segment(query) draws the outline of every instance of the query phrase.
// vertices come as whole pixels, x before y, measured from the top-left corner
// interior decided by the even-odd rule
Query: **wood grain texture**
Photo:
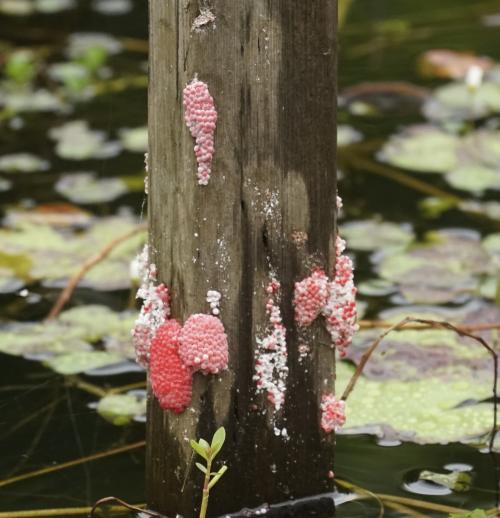
[[[206,291],[214,288],[222,293],[221,317],[230,341],[230,370],[220,376],[196,376],[192,407],[179,417],[162,411],[152,399],[148,411],[147,487],[149,507],[173,516],[178,512],[186,518],[196,517],[199,504],[201,475],[194,467],[187,438],[210,437],[218,426],[225,425],[228,438],[220,457],[230,468],[211,495],[209,513],[213,516],[266,502],[272,503],[331,490],[332,481],[326,476],[333,463],[333,435],[327,436],[319,429],[321,393],[333,386],[334,366],[332,349],[318,343],[328,341],[320,323],[300,337],[312,347],[310,356],[299,363],[298,335],[293,322],[293,283],[307,275],[315,264],[331,271],[334,255],[336,188],[336,0],[150,0],[150,77],[149,106],[150,156],[150,235],[160,279],[171,287],[173,316],[182,320],[197,312],[207,312]],[[287,330],[289,379],[285,407],[275,420],[280,428],[286,427],[291,438],[287,441],[274,435],[269,406],[263,395],[256,396],[253,377],[256,337],[264,335],[267,325],[265,288],[272,268],[282,285],[281,311]],[[212,179],[207,187],[197,186],[194,143],[183,121],[182,90],[195,74],[208,85],[218,111]],[[197,33],[190,29],[201,7],[209,7],[217,19]],[[299,247],[291,237],[298,231],[307,234],[307,241]]]

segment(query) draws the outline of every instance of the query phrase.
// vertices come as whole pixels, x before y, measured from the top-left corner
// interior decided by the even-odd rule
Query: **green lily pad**
[[[123,148],[127,150],[132,152],[145,153],[148,149],[148,129],[146,125],[142,127],[132,128],[127,128],[121,129],[119,133]]]
[[[428,470],[424,470],[419,475],[419,480],[429,481],[439,485],[444,486],[456,492],[465,492],[470,490],[472,479],[471,475],[468,473],[460,471],[454,471],[450,473],[438,473]]]
[[[398,290],[396,286],[393,282],[383,279],[375,278],[367,281],[361,282],[357,285],[357,290],[359,294],[372,297],[385,296],[393,293]]]
[[[20,153],[16,154],[4,155],[0,157],[0,170],[9,173],[30,173],[44,171],[49,168],[49,162],[29,153]]]
[[[356,306],[357,318],[361,320],[364,316],[368,307],[368,303],[364,301],[358,300],[356,300]]]
[[[402,133],[391,137],[378,154],[379,159],[401,168],[423,173],[444,173],[446,179],[450,185],[456,188],[479,194],[488,189],[500,190],[500,131],[485,129],[476,130],[463,138],[432,126],[421,125],[410,127]]]
[[[55,13],[74,8],[76,4],[74,0],[35,0],[35,7],[37,11],[41,13],[50,14]]]
[[[76,374],[101,367],[121,362],[123,359],[119,355],[105,351],[82,351],[67,353],[55,356],[44,361],[44,364],[59,374],[67,375]]]
[[[86,172],[80,172],[61,176],[55,185],[55,190],[74,203],[83,204],[87,204],[104,203],[112,201],[127,193],[128,188],[125,182],[119,178],[99,178],[96,173]]]
[[[498,168],[500,163],[500,145],[499,141],[500,137],[500,130],[480,129],[467,135],[463,140],[463,151],[470,160],[475,162],[482,163],[486,166],[494,168]]]
[[[22,287],[27,279],[29,279],[29,272],[32,266],[31,260],[27,257],[23,255],[4,253],[6,252],[0,252],[0,287],[1,285],[0,292],[6,293],[10,293]]]
[[[77,307],[64,311],[59,318],[59,322],[79,330],[83,338],[91,342],[95,342],[109,335],[129,334],[137,315],[131,312],[121,313],[116,313],[106,306],[98,305],[86,305]]]
[[[358,142],[362,140],[362,134],[355,129],[350,126],[346,125],[337,125],[337,143],[338,147],[348,146],[349,145]]]
[[[472,165],[468,166],[464,166],[447,173],[446,178],[449,184],[455,188],[464,190],[479,194],[483,193],[486,189],[500,189],[500,169],[496,170],[479,165]]]
[[[92,8],[97,12],[104,15],[122,15],[130,12],[133,6],[132,4],[132,0],[94,0],[92,4]]]
[[[34,79],[37,73],[37,66],[35,54],[31,50],[21,49],[20,50],[16,50],[9,54],[6,61],[4,72],[7,78],[18,86],[27,85]]]
[[[467,377],[491,379],[492,359],[488,352],[480,345],[469,339],[465,339],[450,331],[435,329],[416,330],[404,329],[389,334],[374,352],[364,371],[367,378],[379,380],[395,379],[406,380],[420,380],[430,377],[440,378],[446,380],[450,375],[457,376],[462,372],[469,373]],[[430,306],[411,306],[391,309],[380,313],[379,318],[395,324],[407,316],[439,321],[448,321],[459,325],[480,322],[495,322],[500,320],[500,307],[473,302],[458,309],[448,309]],[[359,330],[347,354],[350,360],[358,364],[363,354],[380,335],[382,330]],[[491,332],[483,332],[483,337],[488,341],[494,341]]]
[[[92,130],[89,127],[87,122],[82,120],[78,120],[63,124],[62,126],[52,129],[49,133],[50,137],[56,141],[56,152],[59,157],[70,160],[77,160],[100,159],[109,158],[115,156],[120,152],[121,146],[118,142],[112,142],[106,141],[106,133],[102,131]]]
[[[144,416],[146,412],[146,397],[140,397],[133,392],[128,394],[113,394],[103,397],[99,402],[97,406],[97,412],[106,420],[112,424],[119,426],[128,425],[136,416]]]
[[[6,216],[3,221],[3,225],[15,228],[25,223],[32,224],[47,225],[51,227],[60,228],[83,228],[87,227],[93,222],[94,218],[92,214],[74,205],[66,203],[48,203],[46,204],[41,204],[29,209],[25,207],[17,205],[11,206],[6,208]]]
[[[346,408],[347,420],[343,433],[355,433],[359,431],[366,433],[366,429],[375,431],[383,437],[387,433],[400,439],[420,443],[432,443],[469,442],[488,433],[491,429],[493,422],[493,405],[486,403],[459,406],[465,401],[487,399],[491,394],[492,379],[476,379],[463,371],[457,375],[450,374],[446,380],[432,377],[413,381],[402,381],[398,380],[380,381],[369,380],[362,376],[358,381],[354,390],[348,398]],[[345,362],[338,362],[337,375],[339,393],[343,390],[354,371],[353,366]]]
[[[9,325],[0,329],[0,352],[17,356],[31,356],[35,355],[48,356],[74,352],[91,351],[92,349],[89,343],[83,340],[79,329],[71,329],[67,326],[63,326],[58,321],[45,324],[39,323],[18,323]]]
[[[34,13],[35,7],[31,0],[0,0],[0,13],[7,15],[18,16],[26,16]]]
[[[96,48],[103,49],[106,53],[111,55],[119,53],[122,49],[122,45],[119,40],[108,34],[102,33],[72,33],[69,38],[67,52],[68,57],[72,59],[78,59],[84,57],[88,52],[88,51]]]
[[[135,222],[122,218],[112,217],[97,220],[86,229],[80,232],[63,229],[59,230],[43,224],[22,223],[12,228],[0,229],[0,238],[4,255],[0,257],[0,275],[10,275],[1,270],[2,264],[14,275],[28,282],[39,280],[48,286],[63,286],[69,277],[79,270],[86,259],[109,243],[118,236],[127,233],[135,227]],[[85,275],[79,286],[102,290],[126,289],[131,287],[130,272],[130,264],[144,240],[144,235],[139,234],[116,247],[108,257]]]
[[[412,171],[442,173],[450,171],[458,165],[457,153],[460,143],[459,138],[436,127],[425,125],[409,127],[402,133],[391,137],[378,154],[377,158],[382,161],[398,167]]]
[[[411,303],[441,303],[453,301],[476,293],[479,286],[480,276],[494,274],[495,270],[493,258],[482,246],[478,235],[467,231],[437,231],[426,235],[426,242],[416,245],[409,250],[373,258],[377,261],[376,270],[383,279],[396,283],[407,301]]]
[[[137,316],[135,312],[117,313],[105,306],[95,305],[87,305],[73,308],[62,312],[57,319],[44,323],[36,322],[7,324],[0,329],[0,352],[13,355],[32,355],[51,356],[76,352],[85,352],[92,351],[91,343],[102,341],[113,340],[116,347],[107,349],[113,356],[122,359],[130,357],[131,339],[130,331]]]
[[[0,192],[5,192],[9,190],[12,186],[12,182],[9,181],[9,180],[2,178],[0,178]]]
[[[21,289],[25,285],[24,281],[14,276],[9,275],[8,277],[4,277],[0,271],[0,294],[11,294],[15,293]]]
[[[496,257],[500,258],[500,233],[495,233],[489,235],[483,239],[483,247],[491,254]]]
[[[423,113],[428,119],[441,121],[449,119],[458,120],[468,120],[480,118],[496,113],[500,112],[500,84],[486,80],[478,87],[476,91],[472,92],[464,82],[454,82],[443,86],[436,89],[431,98],[423,105]]]
[[[8,110],[15,113],[28,112],[63,112],[67,107],[57,96],[45,89],[33,90],[28,88],[19,90],[11,91],[0,90],[0,105],[4,107]]]
[[[484,215],[491,219],[495,221],[500,220],[500,203],[495,201],[491,201],[481,202],[474,200],[466,200],[457,205],[462,211],[469,212]]]
[[[340,234],[345,238],[348,243],[350,248],[358,250],[367,251],[381,249],[385,250],[392,249],[404,248],[412,242],[414,238],[414,234],[412,228],[408,225],[381,221],[373,220],[367,220],[351,221],[340,226]]]
[[[90,70],[81,64],[72,62],[64,62],[62,63],[55,63],[50,65],[47,69],[47,75],[53,80],[64,84],[71,92],[79,92],[90,84],[91,78]]]

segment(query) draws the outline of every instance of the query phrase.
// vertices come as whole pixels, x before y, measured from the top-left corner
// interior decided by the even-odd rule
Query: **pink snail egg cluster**
[[[343,400],[339,400],[332,394],[325,394],[322,396],[321,409],[322,413],[321,422],[321,428],[327,433],[338,430],[344,425],[346,420],[345,409],[345,403]]]
[[[268,314],[271,327],[270,331],[265,337],[257,339],[258,348],[256,353],[254,381],[256,381],[257,393],[265,392],[269,402],[274,406],[275,410],[279,410],[285,402],[286,382],[288,375],[287,357],[286,330],[283,324],[280,309],[274,298],[279,294],[280,284],[276,279],[272,278],[266,288],[266,292],[269,296],[266,305],[266,313]]]
[[[183,102],[185,113],[185,121],[195,142],[194,151],[197,159],[198,169],[197,174],[199,185],[207,185],[210,178],[211,168],[214,152],[214,137],[217,119],[217,112],[215,107],[214,100],[209,91],[207,84],[195,78],[185,88],[183,94]]]
[[[343,254],[345,247],[345,241],[337,236],[337,256],[334,279],[330,284],[330,292],[328,301],[324,309],[324,313],[326,320],[326,327],[331,337],[332,343],[338,350],[341,357],[345,356],[346,351],[359,327],[356,322],[357,318],[357,312],[355,299],[357,290],[354,284],[353,267],[352,260],[347,256]]]
[[[136,297],[144,300],[138,317],[132,331],[132,338],[135,348],[137,362],[144,367],[147,368],[149,361],[149,352],[151,343],[156,331],[165,321],[170,315],[170,296],[168,288],[163,284],[155,286],[157,273],[155,264],[149,264],[149,248],[146,244],[143,250],[136,259],[133,267],[137,272],[141,282]]]
[[[160,404],[161,408],[178,413],[183,412],[191,400],[192,392],[192,371],[182,361],[179,355],[179,337],[181,330],[181,325],[175,320],[169,320],[159,327],[151,344],[150,357],[150,378],[153,391]]]
[[[228,368],[228,342],[224,327],[220,319],[212,315],[200,314],[194,314],[189,317],[182,328],[179,339],[179,355],[186,366],[190,367],[195,371],[200,371],[204,374],[215,374]]]
[[[336,260],[334,277],[331,282],[321,269],[315,271],[307,278],[295,284],[293,303],[296,323],[300,327],[306,327],[312,324],[320,314],[325,318],[326,328],[330,335],[332,344],[338,351],[341,357],[345,357],[346,351],[358,329],[357,321],[356,294],[357,290],[354,284],[353,267],[352,259],[343,254],[345,247],[345,241],[337,236],[336,247]]]
[[[295,314],[295,320],[300,327],[309,326],[321,313],[327,302],[329,294],[329,280],[324,271],[318,269],[312,273],[312,275],[299,282],[295,283],[294,295],[293,302]]]
[[[149,362],[149,356],[150,346],[157,329],[163,324],[170,314],[170,297],[168,289],[163,283],[158,286],[150,285],[147,289],[139,290],[141,298],[145,298],[139,314],[132,331],[132,337],[135,348],[136,356],[136,361],[141,365],[146,368]]]

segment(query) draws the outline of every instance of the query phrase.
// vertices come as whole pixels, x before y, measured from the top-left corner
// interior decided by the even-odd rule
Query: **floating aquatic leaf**
[[[58,373],[65,375],[76,374],[109,365],[121,362],[122,358],[116,354],[104,351],[82,351],[66,353],[49,358],[43,363]]]
[[[132,128],[125,128],[119,131],[121,141],[124,149],[132,152],[136,152],[145,153],[148,149],[148,129],[146,125],[142,127]]]
[[[64,112],[68,107],[57,97],[47,90],[43,89],[36,90],[22,89],[23,90],[11,91],[0,90],[0,104],[10,111],[15,113],[24,112]]]
[[[459,167],[446,174],[446,178],[449,184],[456,188],[480,194],[486,190],[491,189],[500,190],[500,169],[497,170],[479,165],[472,164],[474,165]]]
[[[383,279],[375,278],[367,281],[361,282],[357,285],[357,289],[359,294],[366,296],[385,296],[393,293],[398,290],[396,286],[393,282]]]
[[[128,13],[132,9],[133,5],[131,0],[93,0],[92,7],[95,11],[105,15],[122,15]]]
[[[445,212],[457,207],[457,202],[453,199],[433,197],[427,197],[420,201],[418,205],[421,210],[423,214],[426,218],[437,218]]]
[[[356,300],[356,304],[357,318],[361,320],[364,316],[368,307],[368,303],[364,301],[358,300]]]
[[[24,281],[18,278],[11,276],[10,271],[8,276],[4,277],[0,268],[0,294],[9,294],[14,293],[21,289],[24,285]]]
[[[436,127],[425,125],[411,126],[400,134],[391,137],[377,156],[380,160],[401,168],[421,172],[443,173],[449,171],[458,166],[457,152],[459,148],[459,138]]]
[[[367,251],[381,249],[387,250],[392,249],[404,248],[410,244],[414,238],[414,234],[410,225],[380,221],[374,220],[364,220],[352,221],[342,224],[340,228],[340,233],[347,241],[352,249]]]
[[[43,13],[49,14],[58,12],[74,8],[76,4],[74,0],[35,0],[35,7],[38,12]]]
[[[346,146],[360,141],[362,138],[362,134],[358,131],[352,127],[347,125],[337,125],[337,143],[338,147]]]
[[[0,238],[4,255],[10,257],[21,257],[29,261],[30,266],[28,271],[19,271],[15,262],[8,268],[13,269],[13,274],[26,281],[40,280],[47,286],[63,286],[69,277],[79,270],[86,259],[105,246],[118,236],[127,233],[135,227],[135,223],[125,218],[105,218],[96,221],[83,232],[77,232],[58,230],[47,225],[23,223],[13,228],[0,229]],[[140,234],[116,247],[107,259],[88,272],[80,284],[81,286],[104,290],[125,289],[130,287],[130,264],[145,237]]]
[[[464,148],[463,152],[469,160],[477,163],[481,163],[492,168],[499,168],[500,164],[500,130],[484,129],[480,129],[467,135],[463,140],[464,144]]]
[[[31,0],[0,0],[0,13],[7,15],[22,16],[26,16],[34,13],[35,7]]]
[[[479,401],[490,397],[492,380],[485,377],[478,379],[468,375],[465,369],[457,375],[450,374],[446,379],[432,377],[414,381],[402,381],[398,380],[380,381],[371,380],[361,377],[347,402],[347,423],[342,433],[365,432],[371,428],[383,437],[388,432],[403,440],[425,443],[446,443],[462,441],[470,441],[489,432],[493,422],[493,405],[486,403],[458,406],[463,402],[471,399]],[[337,372],[338,386],[340,391],[345,387],[355,368],[345,362],[339,362]]]
[[[467,200],[462,202],[458,205],[461,210],[465,211],[479,214],[484,215],[491,219],[495,221],[500,220],[500,203],[495,201],[480,202],[473,200]]]
[[[55,190],[74,203],[85,204],[103,203],[112,201],[127,193],[128,189],[127,185],[119,178],[100,178],[95,173],[85,172],[80,172],[61,176],[55,185]]]
[[[63,124],[62,126],[52,129],[49,133],[50,137],[56,141],[56,152],[59,157],[71,160],[81,160],[109,158],[115,156],[120,152],[121,146],[119,142],[110,142],[106,141],[106,133],[102,131],[92,130],[89,127],[87,122],[82,120],[78,120]]]
[[[108,34],[102,33],[74,33],[70,35],[68,43],[67,54],[71,59],[78,59],[85,55],[89,49],[101,48],[109,54],[116,54],[122,51],[122,45],[119,40]]]
[[[86,227],[90,225],[94,218],[92,214],[74,205],[66,203],[52,203],[38,205],[31,209],[27,209],[15,206],[6,208],[6,216],[3,221],[4,225],[13,227],[20,226],[26,223],[30,224],[47,225],[53,227],[63,228],[72,227]]]
[[[19,153],[0,156],[0,170],[9,173],[16,173],[20,172],[25,173],[44,171],[48,169],[50,165],[48,161],[44,160],[37,156],[29,153]]]
[[[18,283],[21,281],[25,281],[29,276],[29,271],[32,266],[32,261],[24,255],[5,253],[7,252],[0,251],[0,284],[6,287],[13,285],[10,283]]]
[[[37,70],[34,53],[30,50],[24,49],[13,51],[8,57],[5,66],[5,75],[12,81],[20,85],[26,85],[36,76]]]
[[[146,397],[140,397],[134,393],[126,394],[111,394],[104,397],[100,400],[97,406],[97,412],[107,421],[117,426],[123,426],[129,424],[135,418],[141,416],[145,416],[146,410]]]
[[[81,64],[72,62],[66,62],[62,63],[55,63],[50,65],[47,70],[47,74],[51,79],[63,83],[71,92],[80,92],[88,86],[89,86],[91,79],[91,75],[88,69]]]
[[[483,241],[483,246],[489,253],[498,258],[500,258],[500,233],[494,233],[496,234],[491,234],[486,237]]]
[[[486,249],[482,248],[479,235],[468,231],[450,230],[428,233],[425,242],[415,246],[407,251],[403,251],[393,254],[383,254],[379,257],[374,256],[377,271],[382,278],[397,284],[408,302],[415,303],[443,303],[459,299],[477,292],[481,275],[493,275],[495,271],[493,259]]]
[[[17,323],[4,326],[0,329],[0,352],[13,355],[28,356],[40,355],[41,356],[48,356],[79,351],[91,351],[92,349],[89,343],[82,339],[80,330],[76,329],[72,329],[57,322],[46,323],[48,324],[36,323]]]
[[[477,130],[463,137],[458,136],[432,126],[419,125],[411,127],[400,134],[391,137],[379,153],[378,158],[398,167],[418,172],[446,173],[445,178],[454,187],[476,193],[480,193],[488,189],[500,189],[500,130],[484,129]]]
[[[86,305],[77,307],[64,311],[57,319],[44,323],[37,322],[8,324],[0,328],[0,352],[15,355],[24,355],[45,357],[76,352],[93,352],[90,343],[114,339],[117,343],[123,344],[121,348],[107,349],[113,359],[118,358],[122,360],[129,356],[121,353],[126,350],[125,342],[131,343],[130,330],[137,315],[133,312],[117,313],[105,306],[95,305]]]
[[[9,191],[12,185],[12,182],[4,178],[0,178],[0,193],[3,192]]]
[[[446,49],[433,49],[426,52],[420,57],[419,64],[419,69],[422,75],[429,77],[434,77],[456,79],[463,79],[472,66],[478,67],[485,72],[491,69],[494,65],[494,61],[488,57],[478,56],[470,53],[457,51]]]
[[[131,312],[121,313],[117,313],[105,306],[99,305],[83,305],[62,312],[59,318],[59,322],[78,329],[81,333],[82,338],[91,342],[95,342],[106,336],[114,336],[122,334],[124,332],[129,334],[130,330],[137,315]]]
[[[500,112],[500,84],[486,80],[473,93],[464,82],[458,82],[449,84],[436,89],[432,97],[424,104],[422,109],[424,114],[428,119],[437,121],[450,120],[466,120],[482,118],[491,114]]]
[[[439,473],[428,470],[425,470],[420,473],[419,478],[421,480],[429,481],[448,488],[456,492],[464,492],[470,490],[472,479],[471,475],[468,473],[460,471],[454,471],[450,473]]]
[[[367,378],[378,380],[398,379],[403,380],[422,380],[428,377],[446,379],[464,373],[471,379],[492,379],[492,358],[485,349],[471,340],[462,338],[452,332],[434,329],[417,330],[405,329],[390,334],[380,345],[372,356],[364,371]],[[395,323],[399,322],[406,317],[421,318],[440,321],[448,321],[460,324],[486,323],[500,321],[500,308],[483,303],[473,302],[458,309],[447,309],[430,306],[411,306],[386,310],[379,315],[380,319]],[[380,330],[361,330],[357,335],[348,353],[348,358],[356,363],[360,361],[362,354],[380,334]],[[483,337],[491,342],[492,336],[491,332],[483,332]]]

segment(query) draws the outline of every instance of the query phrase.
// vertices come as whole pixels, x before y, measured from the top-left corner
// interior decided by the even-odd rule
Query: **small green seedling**
[[[220,451],[224,443],[226,435],[224,427],[220,427],[215,433],[210,444],[205,440],[201,438],[197,443],[194,439],[190,441],[191,446],[194,451],[205,460],[206,466],[196,461],[196,466],[205,476],[204,481],[201,506],[200,511],[199,518],[205,518],[208,506],[209,496],[209,492],[215,485],[227,470],[227,466],[223,465],[217,472],[211,472],[212,464],[215,458]]]

